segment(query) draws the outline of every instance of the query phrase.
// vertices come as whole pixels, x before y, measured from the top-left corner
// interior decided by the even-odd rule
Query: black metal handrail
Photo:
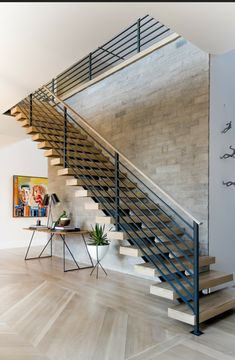
[[[57,76],[52,80],[46,84],[49,89],[59,96],[63,95],[82,84],[96,77],[109,69],[113,66],[120,63],[125,60],[129,59],[134,54],[140,52],[150,46],[161,40],[172,33],[170,29],[149,15],[145,15],[139,19],[134,23],[114,37],[93,51]]]
[[[56,150],[59,157],[64,159],[64,167],[73,169],[75,177],[82,179],[85,185],[91,192],[95,201],[102,203],[103,211],[110,216],[115,216],[117,229],[128,234],[130,242],[135,244],[141,251],[146,259],[156,268],[164,280],[169,282],[180,298],[191,308],[195,315],[196,321],[194,332],[199,334],[199,245],[198,222],[193,221],[193,226],[187,221],[176,211],[150,189],[125,165],[120,162],[119,155],[116,151],[114,153],[109,150],[92,135],[86,128],[73,118],[70,107],[52,93],[46,88],[41,88],[22,103],[27,106],[22,108],[22,111],[28,111],[31,125],[38,121],[33,115],[34,100],[37,99],[36,107],[41,103],[41,115],[48,115],[43,109],[46,100],[53,110],[57,109],[61,116],[64,112],[64,123],[59,126],[64,133],[64,141],[62,146]],[[68,156],[68,137],[67,135],[68,125],[72,123],[82,132],[86,134],[113,159],[113,163],[115,166],[115,175],[113,178],[115,182],[115,196],[111,196],[108,192],[110,177],[106,175],[102,177],[102,184],[98,188],[92,181],[100,177],[99,171],[93,170],[94,175],[84,176],[79,173],[79,168],[86,169],[88,166],[82,166],[81,161],[77,166],[76,158],[82,150],[79,150],[78,154],[74,153],[74,157]],[[126,170],[149,191],[151,191],[161,203],[177,217],[182,220],[192,234],[185,230],[184,235],[188,241],[193,241],[193,250],[188,246],[188,252],[178,246],[177,241],[186,245],[186,241],[175,233],[173,228],[163,221],[161,221],[159,213],[152,210],[150,204],[155,205],[159,212],[168,216],[167,212],[144,193],[140,187],[139,189],[148,201],[147,203],[137,197],[131,210],[135,217],[139,218],[141,225],[135,224],[135,228],[131,228],[126,218],[127,215],[122,205],[128,207],[128,201],[134,201],[126,192],[125,198],[120,198],[120,189],[127,189],[134,195],[134,191],[132,188],[128,189],[124,179],[120,176],[121,172],[120,167]],[[191,264],[193,271],[182,261],[182,258],[175,255],[176,251]],[[180,229],[183,227],[171,217],[170,218],[172,223]],[[164,236],[167,240],[174,248],[169,247],[167,243],[162,240],[160,236]],[[194,280],[192,282],[181,270],[188,272]],[[148,226],[149,222],[157,229],[158,233],[152,228]],[[49,139],[52,148],[55,148],[55,142]],[[165,230],[170,230],[172,235],[165,234]],[[156,249],[161,258],[157,255],[153,249]],[[165,252],[171,254],[172,258],[167,256]],[[157,238],[157,244],[152,238]],[[184,283],[188,284],[189,288],[185,287]],[[133,180],[129,180],[131,184],[134,184]],[[146,217],[147,221],[143,220],[143,216]],[[164,246],[165,250],[160,247],[160,245]],[[194,306],[190,303],[192,299]],[[161,234],[159,237],[159,230]]]
[[[152,246],[156,248],[162,256],[166,262],[169,261],[170,265],[174,267],[176,271],[180,271],[174,263],[172,259],[168,258],[165,254],[152,239],[146,236]],[[174,272],[171,272],[165,263],[160,262],[168,273],[171,275],[178,284],[178,285],[182,287],[184,292],[188,293],[189,298],[192,299],[193,294],[188,291],[185,287],[178,279]],[[137,243],[135,244],[144,252],[146,257],[149,261],[151,263],[158,269],[162,277],[166,280],[168,278],[159,267],[158,262],[155,261],[157,260],[149,257],[144,248]],[[192,308],[191,304],[189,302],[181,292],[172,284],[172,286],[175,290],[186,303]],[[65,143],[63,148],[58,151],[58,156],[64,156],[65,150],[67,146]],[[183,274],[179,273],[180,277],[181,276],[191,287],[192,285],[187,277]],[[89,187],[96,188],[96,186],[90,184],[91,180],[82,178],[86,182]],[[105,201],[102,203],[106,209],[110,203],[102,196]],[[171,251],[164,242],[160,241],[164,245],[174,256],[174,252]],[[67,161],[66,165],[71,168],[73,165]],[[123,227],[120,223],[120,226],[124,231],[129,232]],[[154,258],[157,255],[150,249]],[[186,266],[184,270],[189,271]],[[139,240],[144,241],[140,236]],[[54,146],[53,142],[51,142],[51,146]],[[120,207],[119,212],[123,211]],[[48,116],[48,113],[43,114]],[[175,257],[180,262],[181,260]],[[144,242],[142,246],[146,245]],[[103,179],[104,182],[108,183]],[[79,178],[79,173],[77,175]],[[106,191],[106,189],[101,189]],[[137,232],[134,230],[135,234]],[[135,242],[133,238],[131,239]],[[43,113],[43,109],[41,112]],[[114,211],[114,206],[113,209]],[[76,175],[76,171],[75,174]]]

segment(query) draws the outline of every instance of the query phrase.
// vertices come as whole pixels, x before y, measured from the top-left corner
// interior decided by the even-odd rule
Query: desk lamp
[[[51,218],[53,223],[52,210],[52,204],[55,205],[59,204],[60,202],[59,198],[58,198],[57,194],[53,193],[51,195],[47,194],[44,196],[43,203],[44,206],[49,206],[49,210],[47,223],[47,227],[49,226],[50,216]]]

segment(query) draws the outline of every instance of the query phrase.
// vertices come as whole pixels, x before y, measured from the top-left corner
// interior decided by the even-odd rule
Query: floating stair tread
[[[82,160],[77,159],[74,159],[72,160],[72,164],[76,165],[78,167],[87,167],[91,169],[108,170],[114,170],[114,166],[111,163],[105,162],[104,163],[100,161],[98,162]],[[56,157],[58,158],[53,158],[50,163],[53,166],[63,166],[64,164],[63,158],[60,158]],[[88,195],[86,196],[90,197],[93,195]]]
[[[75,179],[69,179],[66,181],[66,185],[69,186],[84,186],[88,187],[90,186],[94,186],[101,187],[99,186],[105,187],[103,186],[115,187],[115,182],[111,180],[105,180],[105,182],[101,179],[96,180],[86,179],[77,179],[73,178]],[[129,180],[124,180],[124,182],[125,182],[123,186],[126,188],[134,188],[137,186],[136,185],[129,182],[127,181]],[[92,206],[95,204],[96,206],[96,203],[92,203],[88,205],[87,206],[87,210],[100,210],[98,209],[100,208]]]
[[[144,222],[144,224],[148,224],[152,225],[152,221],[156,224],[157,222],[161,220],[161,221],[166,223],[171,221],[170,217],[164,214],[157,214],[157,216],[149,216],[147,217],[143,215],[135,216],[125,216],[120,219],[120,222],[123,223],[140,223]],[[115,219],[114,217],[104,216],[98,216],[100,217],[96,217],[96,223],[103,224],[115,224]]]
[[[179,228],[172,227],[174,228],[164,228],[161,230],[157,228],[151,228],[151,230],[144,228],[141,230],[130,231],[126,232],[122,231],[109,231],[108,233],[108,237],[111,241],[113,239],[120,240],[126,240],[131,238],[135,238],[142,237],[142,238],[146,237],[150,237],[161,236],[174,236],[175,233],[179,236],[184,234],[183,233]],[[133,209],[132,208],[132,204],[130,204],[130,208],[128,203],[127,208]]]
[[[32,140],[41,142],[42,141],[51,141],[64,144],[64,138],[65,137],[52,134],[42,134],[38,133],[32,135]],[[95,145],[91,143],[86,140],[83,140],[78,138],[70,137],[68,134],[67,139],[67,143],[73,145],[81,145],[90,147]]]
[[[145,256],[145,254],[151,255],[152,253],[157,254],[162,253],[160,252],[167,253],[172,250],[174,251],[175,250],[180,251],[179,249],[183,250],[187,249],[191,246],[192,247],[193,246],[192,242],[187,242],[187,245],[179,241],[174,241],[173,245],[172,242],[168,241],[164,241],[164,244],[158,243],[157,247],[151,246],[148,248],[149,247],[145,247],[142,251],[139,247],[134,245],[120,246],[119,251],[121,255],[124,255],[136,257],[140,257]]]
[[[213,270],[209,270],[209,271],[201,273],[200,272],[199,286],[200,290],[204,289],[208,289],[229,282],[233,280],[233,274],[225,273],[219,271]],[[175,300],[179,297],[175,290],[173,289],[169,283],[165,282],[161,283],[158,283],[151,285],[150,289],[150,293],[154,295],[166,298],[171,300]],[[185,287],[185,288],[191,291],[191,287],[189,286],[187,282],[181,279],[181,284],[182,282]],[[179,288],[179,289],[182,294],[183,292],[182,286],[181,288],[176,281],[172,281],[177,288]],[[189,275],[188,279],[193,282],[192,276],[191,278]]]
[[[96,196],[97,197],[101,197],[114,198],[115,196],[115,191],[113,190],[102,191],[102,190],[99,192],[95,190],[91,191],[92,190],[77,190],[75,194],[76,197],[92,197]],[[140,193],[136,192],[136,193],[120,191],[119,194],[120,198],[124,198],[128,197],[133,198],[142,198],[143,195]]]
[[[67,150],[73,151],[76,152],[85,152],[95,154],[100,154],[101,152],[101,150],[91,146],[92,147],[86,146],[81,146],[77,144],[71,145],[73,144],[67,144]],[[62,150],[63,148],[64,147],[60,145],[60,143],[47,140],[49,141],[45,141],[39,142],[38,146],[38,149],[51,149],[55,148],[56,149],[58,148]]]
[[[97,170],[89,169],[83,169],[77,168],[74,170],[71,168],[62,168],[64,169],[59,169],[57,173],[58,176],[68,176],[85,175],[98,176],[106,178],[111,177],[115,177],[114,173],[108,170],[107,171],[96,169]],[[120,174],[120,178],[124,178],[127,176],[124,174]]]
[[[160,276],[161,274],[159,271],[153,264],[149,263],[143,263],[141,264],[136,264],[134,267],[136,272],[141,273],[148,276]],[[199,259],[199,267],[202,267],[210,265],[215,263],[215,257],[211,256],[200,256]],[[182,261],[184,265],[188,266],[188,268],[192,269],[193,265],[187,259],[183,258],[181,258],[181,262]],[[184,269],[183,265],[179,264],[177,260],[171,259],[171,263],[172,261],[177,267],[179,271],[183,271]],[[175,272],[175,268],[167,261],[163,260],[164,262],[167,266],[169,270],[170,271]],[[159,268],[162,269],[163,273],[167,275],[167,271],[163,265],[159,262]],[[193,261],[193,257],[188,257]]]
[[[64,134],[63,130],[58,129],[54,129],[37,126],[35,125],[36,126],[31,126],[26,129],[26,133],[31,135],[34,134],[42,134],[42,133],[47,135],[64,136]],[[85,135],[80,134],[78,131],[74,130],[75,131],[69,131],[67,132],[67,136],[71,138],[85,140],[87,139],[87,136]]]
[[[77,152],[73,152],[71,153],[68,149],[67,154],[67,158],[69,159],[73,159],[75,158],[80,159],[103,161],[102,162],[108,161],[108,158],[102,154],[97,154]],[[57,157],[58,159],[58,156],[62,155],[63,151],[62,149],[56,149],[50,148],[45,151],[44,154],[45,157]]]
[[[110,210],[115,209],[115,203],[110,203],[106,202],[105,205],[102,203],[85,203],[85,209],[90,210],[106,210],[104,209]],[[110,233],[110,240],[112,236],[113,239],[121,240],[128,239],[127,233],[121,232],[110,231],[108,234],[108,237]],[[131,202],[126,204],[121,202],[119,206],[122,209],[131,210],[136,207],[135,203],[131,203]],[[146,210],[146,206],[141,204],[138,205],[139,209],[137,211],[141,209],[142,210]],[[122,181],[122,184],[120,184],[120,187],[126,186]],[[152,205],[152,209],[157,209],[157,206],[153,207]],[[100,181],[102,180],[98,180],[96,181]],[[104,181],[109,181],[107,180],[106,180]],[[131,181],[130,184],[131,186]]]
[[[235,307],[235,288],[227,288],[229,289],[219,290],[211,294],[204,296],[200,298],[200,310],[199,323],[203,322],[218,315],[223,313]],[[168,316],[175,319],[186,323],[191,325],[195,325],[195,317],[190,309],[186,304],[183,303],[178,305],[168,308]]]

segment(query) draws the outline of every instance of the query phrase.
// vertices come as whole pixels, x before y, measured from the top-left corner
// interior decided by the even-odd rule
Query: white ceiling
[[[0,62],[0,113],[2,113],[26,96],[31,92],[109,39],[138,18],[146,14],[151,15],[205,51],[212,53],[223,53],[235,48],[235,3],[215,3],[211,2],[197,3],[176,3],[152,2],[131,3],[127,2],[115,3],[88,3],[84,2],[72,3],[67,2],[59,3],[8,3],[0,2],[0,47],[1,51]],[[22,138],[23,132],[18,125],[11,121],[9,117],[3,116],[0,119],[0,133],[12,133]]]

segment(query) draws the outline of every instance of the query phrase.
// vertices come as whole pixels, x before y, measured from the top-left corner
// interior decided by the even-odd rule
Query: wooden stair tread
[[[91,169],[99,169],[110,170],[114,171],[114,167],[113,164],[110,163],[106,161],[107,162],[97,161],[99,162],[92,161],[88,161],[81,159],[74,159],[70,161],[75,165],[78,167],[80,166],[83,167],[87,167]],[[63,158],[61,158],[55,157],[57,158],[53,158],[50,163],[53,166],[64,166]]]
[[[228,288],[223,290],[219,290],[211,294],[204,296],[200,298],[200,310],[199,323],[203,322],[220,314],[235,307],[235,288]],[[191,325],[195,325],[195,316],[193,315],[191,309],[185,304],[183,303],[178,305],[168,308],[168,316]]]
[[[100,154],[101,152],[101,150],[96,148],[92,146],[81,146],[77,144],[71,145],[73,144],[67,144],[67,150],[69,151],[80,152],[85,153],[83,152],[94,154]],[[63,151],[63,147],[60,143],[52,141],[43,141],[38,143],[38,149],[58,149],[58,148]]]
[[[149,263],[141,263],[143,264],[138,264],[134,265],[134,268],[136,272],[141,273],[145,275],[154,277],[155,276],[159,276],[161,275],[159,271],[153,264]],[[200,256],[199,259],[199,268],[210,265],[215,263],[215,257],[211,256]],[[189,269],[193,269],[193,265],[187,259],[183,258],[181,258],[181,260]],[[173,259],[171,259],[171,263],[172,261],[176,265],[179,270],[179,271],[183,271],[184,267],[180,264],[179,264],[177,260]],[[165,263],[169,269],[171,271],[175,272],[175,268],[168,262],[164,261]],[[167,274],[167,271],[161,263],[159,261],[159,266],[162,271]],[[193,256],[188,257],[192,260],[193,260]]]
[[[26,129],[26,133],[30,135],[35,134],[44,134],[60,136],[64,136],[64,131],[57,128],[58,129],[52,129],[38,126],[34,125],[35,126],[31,126]],[[79,131],[74,130],[74,131],[69,130],[67,133],[68,137],[76,139],[86,140],[88,136],[80,134]]]
[[[214,270],[210,270],[199,274],[201,275],[200,276],[199,285],[200,290],[215,287],[217,286],[233,280],[233,274],[226,273]],[[172,300],[176,300],[179,296],[169,283],[165,282],[161,283],[158,283],[151,285],[150,289],[150,293],[154,295],[166,298]],[[185,288],[191,291],[191,288],[186,281],[181,279],[181,283],[185,286]],[[179,288],[180,292],[183,293],[183,289],[179,286],[177,282],[173,280],[172,282],[173,282],[176,288]],[[194,280],[189,276],[188,279],[192,281]]]
[[[112,172],[109,170],[103,170],[95,169],[97,170],[89,169],[82,169],[78,168],[74,169],[70,168],[62,168],[64,169],[59,169],[57,173],[58,176],[70,176],[87,175],[103,177],[109,177],[114,178],[115,176],[114,172]],[[120,176],[120,178],[126,178],[126,174],[121,173]]]
[[[92,197],[96,196],[97,197],[102,197],[100,196],[111,198],[115,197],[115,192],[114,190],[100,191],[99,192],[95,190],[79,190],[75,192],[75,197]],[[130,191],[120,191],[119,195],[121,199],[122,198],[128,197],[133,198],[141,198],[145,196],[140,193],[133,193]],[[104,218],[106,218],[105,216]]]
[[[174,228],[162,228],[162,230],[155,228],[152,227],[151,230],[144,228],[142,230],[138,230],[132,231],[133,230],[128,230],[128,232],[120,231],[109,231],[108,233],[108,237],[111,241],[112,239],[121,240],[126,240],[131,238],[144,237],[150,237],[161,236],[166,236],[164,235],[170,236],[174,236],[176,233],[178,236],[183,235],[183,232],[178,228],[172,227]],[[132,209],[134,204],[130,204],[128,208]],[[137,205],[140,207],[142,206]]]
[[[64,144],[64,136],[62,136],[51,134],[38,134],[38,133],[32,135],[32,140],[35,141],[41,142],[46,141],[51,141]],[[73,145],[81,145],[89,147],[91,147],[95,145],[89,142],[89,141],[77,138],[71,137],[68,134],[67,139],[67,143]]]
[[[105,181],[101,179],[96,180],[90,179],[77,179],[73,178],[75,179],[69,179],[66,181],[66,185],[69,186],[84,186],[88,187],[90,186],[94,186],[101,187],[99,186],[105,187],[103,186],[115,187],[115,182],[111,180],[105,180]],[[129,181],[125,179],[123,182],[124,182],[123,187],[128,188],[135,188],[137,184],[133,184]],[[99,208],[93,206],[95,205],[92,205],[97,203],[92,203],[91,208],[89,208],[90,205],[88,205],[89,211],[90,210],[99,210]]]
[[[90,210],[102,210],[109,209],[111,210],[115,208],[115,203],[110,203],[106,202],[105,204],[103,203],[98,203],[92,202],[94,203],[85,203],[85,209]],[[128,239],[129,238],[127,233],[110,231],[109,233],[108,231],[108,238],[110,235],[110,238],[120,240]],[[131,202],[127,204],[120,202],[119,208],[120,207],[121,209],[132,210],[136,208],[136,207],[135,203],[131,203]],[[141,204],[138,205],[139,209],[135,210],[136,211],[146,210],[146,206]],[[127,185],[123,184],[124,180],[120,185],[120,187],[126,186]],[[157,207],[152,206],[152,209],[157,209]],[[105,180],[106,183],[109,180]],[[132,185],[131,181],[129,185]],[[99,182],[102,180],[98,180]],[[114,181],[113,184],[115,185]]]
[[[161,220],[161,221],[166,223],[171,221],[170,217],[162,213],[163,214],[157,214],[157,216],[149,216],[149,220],[146,216],[147,215],[131,216],[132,215],[127,216],[123,216],[120,220],[121,223],[139,223],[144,222],[144,224],[148,224],[152,225],[154,223],[156,224],[157,222]],[[96,217],[96,223],[103,224],[115,224],[115,219],[114,217],[104,216],[98,216],[100,217]]]
[[[93,160],[104,161],[102,162],[108,161],[108,159],[105,155],[101,154],[97,154],[78,152],[71,152],[69,149],[67,152],[67,156],[68,160],[71,159],[77,158],[78,159]],[[63,150],[59,149],[54,149],[50,148],[45,151],[44,154],[45,157],[54,157],[58,158],[58,156],[63,156]]]
[[[119,251],[120,254],[123,255],[136,257],[140,257],[145,256],[145,254],[151,255],[153,250],[154,254],[167,253],[170,251],[181,251],[178,249],[184,250],[189,248],[193,246],[192,242],[187,242],[187,244],[185,244],[179,241],[174,241],[174,243],[173,243],[169,241],[164,241],[164,244],[159,243],[158,245],[157,243],[157,247],[151,246],[149,248],[147,247],[144,248],[144,251],[140,249],[139,248],[139,247],[134,245],[120,246]]]

